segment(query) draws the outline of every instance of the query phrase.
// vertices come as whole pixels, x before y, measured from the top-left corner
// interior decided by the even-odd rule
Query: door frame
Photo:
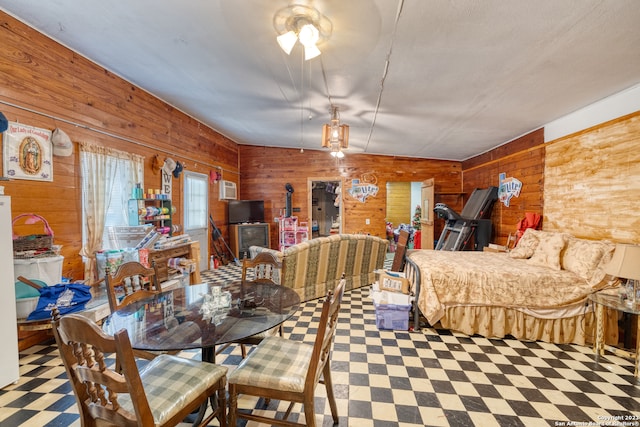
[[[200,240],[201,244],[200,253],[200,259],[198,262],[200,271],[208,269],[209,251],[209,219],[208,221],[209,213],[209,198],[210,184],[208,175],[202,173],[191,171],[185,171],[183,172],[182,189],[181,193],[183,197],[182,203],[184,232],[187,233],[187,181],[186,183],[188,177],[194,177],[205,182],[206,188],[205,193],[206,200],[204,201],[206,208],[205,219],[205,226],[201,229],[204,229],[204,241]],[[203,248],[203,241],[205,243]]]
[[[309,227],[313,226],[312,225],[313,215],[312,197],[313,189],[313,182],[339,182],[341,191],[339,195],[340,199],[339,210],[338,209],[340,219],[339,224],[339,233],[343,233],[344,227],[344,181],[343,177],[339,176],[335,176],[329,177],[323,176],[325,177],[307,177],[307,188],[308,200],[307,211],[309,215]]]

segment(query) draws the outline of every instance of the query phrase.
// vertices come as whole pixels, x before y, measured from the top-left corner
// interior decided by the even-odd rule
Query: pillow
[[[590,279],[594,273],[607,249],[607,245],[602,242],[570,237],[564,250],[561,257],[561,263],[563,269],[574,273],[586,280]]]
[[[530,258],[533,254],[534,253],[534,249],[525,246],[523,247],[519,246],[509,251],[509,255],[511,258],[518,259],[526,259]]]
[[[536,230],[530,228],[526,229],[522,236],[519,240],[517,244],[516,248],[530,248],[533,252],[539,243],[539,239],[536,233]],[[531,256],[530,254],[527,258]]]
[[[595,289],[615,283],[615,281],[618,279],[608,275],[605,271],[605,267],[612,259],[615,248],[615,244],[608,241],[601,241],[601,243],[604,247],[604,252],[597,266],[594,270],[592,274],[587,280],[588,284]]]
[[[565,245],[568,236],[563,233],[545,233],[548,237],[540,239],[538,244],[534,251],[533,255],[527,260],[528,264],[546,267],[556,270],[561,270],[560,258],[560,254]]]

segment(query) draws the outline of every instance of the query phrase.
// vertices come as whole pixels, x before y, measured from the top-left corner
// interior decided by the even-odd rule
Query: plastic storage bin
[[[381,304],[375,304],[374,302],[376,317],[376,325],[378,329],[387,330],[408,330],[409,314],[412,305]]]
[[[14,259],[14,282],[18,276],[22,276],[30,280],[41,280],[49,286],[53,286],[60,283],[62,279],[62,269],[64,257],[62,256],[53,256],[49,257],[45,257],[24,259]]]

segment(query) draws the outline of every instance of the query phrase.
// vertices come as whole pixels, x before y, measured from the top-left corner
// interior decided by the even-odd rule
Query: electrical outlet
[[[370,225],[370,219],[368,218],[366,218],[365,223],[366,225]]]

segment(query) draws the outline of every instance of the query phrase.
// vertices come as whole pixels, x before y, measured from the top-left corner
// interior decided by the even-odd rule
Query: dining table
[[[300,299],[296,292],[290,288],[271,283],[255,281],[233,281],[226,283],[208,283],[183,286],[162,292],[119,309],[110,314],[103,322],[103,331],[111,335],[122,329],[127,329],[133,349],[156,351],[170,351],[196,349],[202,349],[202,361],[215,362],[215,346],[236,342],[275,327],[287,320],[298,310]]]

